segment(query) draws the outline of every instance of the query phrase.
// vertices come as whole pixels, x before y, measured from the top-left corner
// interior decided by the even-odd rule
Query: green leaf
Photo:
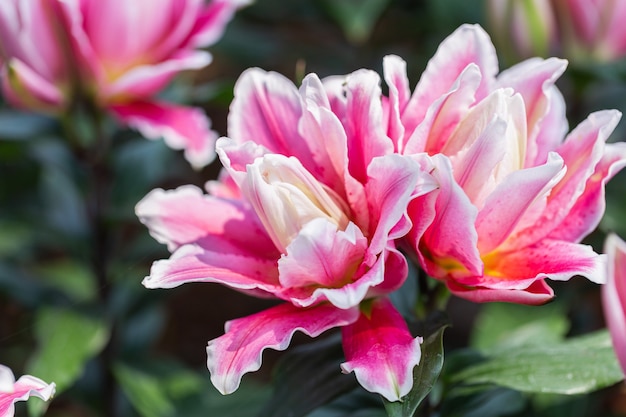
[[[487,352],[495,350],[501,350],[524,345],[545,344],[552,344],[560,342],[564,337],[569,327],[568,321],[560,305],[554,303],[543,306],[530,306],[502,303],[491,303],[483,306],[475,324],[471,339],[471,346],[482,352]]]
[[[390,0],[343,0],[339,1],[333,0],[324,0],[323,3],[329,13],[337,22],[341,27],[347,39],[353,43],[363,43],[369,38],[376,23],[390,2]]]
[[[379,395],[368,392],[359,387],[349,393],[337,399],[307,415],[307,417],[386,417],[386,413],[381,402]]]
[[[131,403],[140,414],[144,417],[164,417],[173,415],[175,409],[173,403],[168,397],[165,385],[160,379],[155,376],[121,364],[114,365],[114,374],[124,392]]]
[[[60,290],[77,302],[81,302],[94,300],[97,294],[97,290],[95,284],[96,280],[91,270],[84,265],[68,259],[65,259],[39,265],[34,269],[35,273],[40,277],[42,282],[48,285]]]
[[[99,353],[105,345],[109,337],[109,333],[106,323],[101,320],[85,316],[73,311],[53,308],[43,308],[38,311],[35,321],[35,335],[40,347],[38,351],[31,360],[27,368],[28,373],[34,375],[46,381],[55,383],[57,395],[71,386],[81,375],[87,361]],[[31,415],[41,414],[43,403],[33,403],[28,407]]]
[[[452,377],[453,382],[469,384],[494,384],[530,393],[546,393],[577,394],[588,393],[615,384],[624,378],[613,349],[608,331],[604,330],[592,334],[570,339],[562,343],[554,344],[522,346],[496,352],[486,360],[463,370]]]
[[[318,407],[325,404],[342,394],[348,392],[358,386],[353,375],[343,375],[340,370],[340,364],[345,360],[339,337],[331,337],[326,339],[318,340],[306,345],[293,349],[283,357],[275,369],[274,380],[275,391],[273,396],[257,417],[297,417],[306,415]]]
[[[47,132],[55,127],[54,119],[42,115],[37,113],[28,112],[24,112],[8,109],[2,109],[0,112],[0,139],[5,140],[28,140]]]
[[[526,405],[527,401],[523,394],[517,391],[500,387],[491,388],[486,390],[468,389],[466,386],[465,389],[454,389],[448,393],[442,405],[441,414],[447,417],[498,417],[515,414],[523,410]]]
[[[444,363],[443,334],[447,324],[443,324],[425,339],[422,345],[422,356],[419,365],[413,370],[413,387],[409,393],[398,402],[392,402],[384,401],[385,408],[389,417],[412,417],[418,407],[426,396],[430,393],[440,374]],[[440,317],[436,316],[437,322]]]

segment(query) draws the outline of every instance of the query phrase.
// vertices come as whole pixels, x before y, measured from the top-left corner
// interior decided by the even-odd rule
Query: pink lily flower
[[[511,62],[517,62],[521,58],[527,58],[537,56],[546,57],[550,52],[555,50],[558,43],[557,21],[551,0],[533,0],[529,1],[507,0],[489,0],[485,1],[491,32],[494,36],[496,44]]]
[[[486,33],[478,26],[464,25],[444,41],[430,62],[412,94],[409,90],[405,63],[397,57],[387,57],[383,63],[390,94],[386,102],[387,132],[395,141],[396,152],[407,154],[422,153],[446,155],[444,159],[432,159],[441,169],[435,171],[440,188],[426,198],[413,200],[408,211],[414,225],[406,240],[414,255],[428,274],[444,282],[454,294],[476,302],[499,301],[532,304],[544,303],[554,296],[545,279],[566,280],[575,275],[582,275],[599,284],[605,280],[605,259],[580,241],[597,226],[605,208],[604,185],[626,162],[626,143],[604,144],[622,115],[616,111],[603,111],[592,114],[568,135],[564,101],[554,83],[565,69],[566,62],[559,59],[529,59],[499,74],[495,50]]]
[[[263,349],[285,350],[295,330],[314,337],[333,327],[341,327],[346,360],[341,370],[354,373],[361,386],[395,402],[412,389],[412,369],[420,362],[420,338],[414,338],[386,295],[400,287],[407,275],[406,258],[395,248],[395,241],[412,227],[405,214],[408,203],[429,193],[437,186],[428,172],[434,167],[426,155],[411,157],[384,154],[380,149],[392,150],[392,143],[381,129],[383,113],[377,76],[367,72],[352,84],[346,101],[352,117],[344,120],[335,116],[321,81],[313,73],[305,78],[299,90],[283,76],[254,69],[246,71],[237,82],[229,120],[230,137],[217,140],[217,152],[226,170],[219,182],[209,183],[210,196],[189,185],[173,191],[154,190],[137,205],[136,213],[157,240],[168,245],[173,254],[169,259],[155,262],[143,285],[149,288],[171,288],[187,282],[217,282],[253,295],[277,298],[286,302],[253,315],[227,322],[225,334],[207,344],[208,364],[213,384],[225,395],[237,389],[243,374],[260,369]]]
[[[137,129],[148,139],[163,137],[170,147],[185,150],[185,156],[194,167],[202,167],[215,159],[214,144],[217,135],[210,128],[210,122],[200,109],[177,105],[156,99],[155,95],[180,71],[201,68],[210,63],[212,55],[196,48],[209,46],[217,41],[237,8],[245,4],[248,0],[214,0],[205,4],[203,0],[138,0],[130,2],[123,0],[7,0],[0,3],[0,54],[3,65],[3,92],[10,102],[20,107],[54,113],[63,113],[76,100],[87,100],[110,112],[122,123]]]
[[[14,403],[18,401],[25,401],[31,396],[39,397],[45,401],[49,400],[54,395],[55,389],[55,383],[48,384],[35,377],[27,375],[22,376],[16,382],[12,371],[7,367],[0,364],[0,417],[13,417],[15,412]]]
[[[561,30],[564,44],[568,49],[568,55],[574,58],[582,57],[583,59],[590,56],[603,61],[611,61],[622,58],[626,55],[626,28],[623,24],[626,18],[626,3],[622,1],[608,0],[554,0],[561,25]]]
[[[605,243],[605,251],[608,257],[608,277],[606,285],[602,286],[602,297],[604,313],[607,325],[611,334],[613,344],[617,357],[626,376],[626,243],[616,235],[612,234],[607,239]]]

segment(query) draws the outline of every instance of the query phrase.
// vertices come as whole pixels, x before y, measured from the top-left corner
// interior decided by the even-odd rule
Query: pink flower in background
[[[168,145],[176,149],[184,149],[186,158],[196,167],[204,166],[214,159],[215,132],[210,130],[210,122],[201,110],[160,101],[154,97],[179,71],[202,68],[211,62],[211,54],[197,49],[216,43],[237,8],[245,4],[248,0],[216,0],[206,3],[202,0],[108,0],[7,0],[0,3],[0,52],[4,66],[3,91],[9,101],[21,107],[56,113],[65,111],[76,100],[88,100],[109,111],[122,122],[137,129],[148,138],[163,137]]]
[[[170,288],[188,282],[217,282],[251,294],[287,301],[257,314],[227,322],[226,334],[208,343],[208,365],[214,385],[224,394],[236,390],[243,374],[260,368],[263,349],[286,349],[295,330],[315,337],[326,330],[341,326],[346,362],[341,366],[345,373],[354,371],[360,385],[394,402],[407,393],[413,384],[412,369],[420,360],[420,339],[412,337],[403,319],[384,295],[401,286],[407,275],[406,260],[393,243],[412,227],[405,216],[408,202],[433,190],[436,185],[428,173],[433,167],[427,155],[411,157],[390,154],[394,146],[383,130],[380,88],[376,74],[364,71],[351,80],[344,104],[351,117],[343,119],[334,114],[321,82],[314,74],[307,76],[299,90],[283,76],[254,69],[246,71],[237,82],[229,120],[229,138],[218,139],[217,152],[229,176],[208,185],[211,196],[190,185],[172,191],[154,190],[137,205],[137,214],[158,241],[166,243],[173,253],[169,260],[156,261],[144,283],[147,288]]]
[[[35,396],[47,401],[55,394],[55,383],[48,384],[35,377],[26,375],[21,377],[16,381],[12,372],[8,367],[0,364],[0,417],[13,417],[15,412],[14,403],[18,401],[25,401],[31,396]]]
[[[593,113],[568,135],[564,100],[554,84],[565,68],[567,62],[557,59],[529,59],[499,74],[496,53],[486,33],[478,26],[464,25],[444,41],[430,62],[413,93],[409,91],[405,63],[397,57],[387,57],[384,63],[385,76],[391,95],[386,102],[388,136],[395,138],[397,152],[408,154],[424,152],[447,156],[433,161],[442,169],[434,171],[441,187],[426,198],[413,200],[408,210],[414,227],[407,237],[408,244],[427,273],[444,282],[454,294],[475,301],[504,301],[532,304],[547,302],[554,294],[544,279],[566,280],[575,275],[583,275],[595,282],[604,282],[604,258],[579,242],[598,225],[605,208],[604,183],[626,163],[626,143],[604,144],[621,116],[616,110]]]
[[[626,2],[617,0],[553,0],[556,6],[556,12],[559,19],[564,46],[569,49],[565,51],[569,57],[586,59],[592,57],[599,60],[610,61],[623,58],[626,54]]]
[[[501,52],[512,62],[516,62],[521,58],[527,58],[537,56],[547,57],[556,48],[558,41],[557,23],[551,0],[533,0],[529,1],[509,0],[486,0],[487,14],[494,39]]]
[[[602,288],[602,297],[605,319],[611,335],[615,351],[625,375],[626,375],[626,243],[616,235],[609,235],[605,244],[605,251],[608,257],[608,276],[607,283]]]

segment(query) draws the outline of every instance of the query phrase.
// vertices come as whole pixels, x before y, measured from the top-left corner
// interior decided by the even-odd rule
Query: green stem
[[[109,270],[111,254],[111,237],[107,223],[106,212],[109,205],[109,200],[111,176],[108,164],[107,154],[111,137],[105,133],[103,112],[92,104],[78,101],[72,108],[70,112],[62,119],[62,123],[77,160],[81,162],[86,174],[86,209],[90,223],[91,235],[90,253],[92,270],[96,278],[99,291],[99,310],[108,316],[110,296]],[[114,320],[109,316],[111,336],[99,358],[103,373],[103,398],[106,415],[113,417],[117,416],[116,407],[116,386],[112,368],[115,355],[114,342],[115,335]]]

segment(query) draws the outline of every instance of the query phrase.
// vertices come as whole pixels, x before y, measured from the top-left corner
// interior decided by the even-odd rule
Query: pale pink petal
[[[608,259],[608,274],[607,283],[602,288],[602,300],[606,324],[610,331],[615,351],[623,371],[626,376],[626,243],[616,235],[610,234],[605,243],[605,249]]]
[[[394,55],[388,55],[383,58],[383,69],[385,81],[389,89],[389,99],[386,110],[388,119],[387,126],[387,135],[393,140],[395,152],[400,152],[404,147],[404,139],[405,131],[401,121],[401,115],[410,98],[410,90],[406,70],[406,62],[399,57]]]
[[[409,154],[423,152],[427,152],[432,155],[440,152],[443,147],[448,143],[448,139],[455,130],[460,121],[465,117],[470,107],[475,101],[475,95],[482,79],[479,67],[474,64],[469,64],[461,73],[457,79],[451,84],[450,89],[435,100],[428,107],[422,121],[417,124],[404,120],[413,116],[408,110],[403,114],[403,118],[406,129],[405,135],[407,136],[402,153]],[[414,124],[415,128],[411,129]]]
[[[226,334],[209,342],[207,349],[207,363],[213,385],[223,394],[233,393],[238,387],[243,374],[258,370],[262,362],[262,351],[268,348],[281,351],[287,348],[294,333],[300,331],[312,337],[316,337],[325,331],[335,327],[344,326],[354,322],[358,317],[359,312],[357,308],[345,310],[338,309],[330,304],[322,304],[308,309],[298,308],[288,304],[283,304],[247,317],[234,320],[226,323]]]
[[[554,291],[547,285],[543,279],[535,281],[526,288],[520,289],[505,289],[481,287],[467,287],[453,281],[446,281],[447,286],[451,292],[455,295],[468,300],[479,303],[492,302],[505,302],[529,305],[542,305],[554,298]]]
[[[172,251],[185,244],[203,241],[206,247],[208,237],[218,240],[216,244],[226,253],[226,246],[232,254],[265,254],[268,259],[277,258],[279,254],[272,244],[270,239],[255,213],[240,201],[225,199],[204,195],[200,189],[190,184],[171,191],[156,189],[152,191],[137,204],[135,211],[140,221],[147,226],[151,234],[157,241],[168,245],[168,249]]]
[[[535,160],[531,160],[529,155],[526,160],[526,166],[531,166],[546,163],[549,152],[554,151],[563,141],[569,129],[569,125],[566,116],[566,107],[565,100],[562,94],[556,86],[554,86],[545,91],[549,106],[546,113],[540,123],[540,129],[534,137],[534,144],[528,147],[530,154],[532,149],[536,150]]]
[[[335,114],[342,120],[346,118],[347,101],[345,91],[345,86],[347,82],[348,75],[334,75],[323,78],[322,82],[331,107],[332,112]]]
[[[506,122],[502,119],[497,117],[484,129],[476,141],[467,149],[459,153],[454,159],[458,161],[454,165],[454,177],[459,186],[461,186],[474,205],[478,207],[482,207],[484,203],[485,193],[491,191],[495,185],[494,182],[494,170],[502,160],[507,150],[506,143],[503,139],[507,128]]]
[[[262,158],[265,154],[272,154],[268,149],[252,141],[242,143],[227,137],[220,137],[216,143],[216,152],[219,156],[225,170],[231,177],[234,183],[239,187],[247,175],[247,166],[254,163],[257,158]]]
[[[367,168],[374,157],[385,155],[393,152],[393,143],[382,128],[383,114],[381,99],[380,77],[375,72],[366,70],[358,70],[348,77],[346,87],[346,113],[341,121],[346,131],[347,137],[349,168],[350,175],[362,183],[367,182]]]
[[[435,190],[438,185],[430,174],[421,170],[420,165],[410,158],[397,155],[389,155],[382,157],[374,158],[368,167],[368,178],[365,188],[369,208],[370,222],[369,226],[370,246],[370,251],[375,254],[380,253],[387,246],[389,241],[404,236],[410,228],[411,224],[406,215],[407,206],[411,199]],[[402,222],[402,227],[399,227],[399,222]],[[390,235],[393,229],[394,235]]]
[[[426,115],[428,107],[437,99],[447,93],[464,70],[471,64],[477,65],[482,75],[482,79],[477,91],[477,98],[481,99],[487,95],[495,81],[495,77],[498,71],[498,62],[496,52],[486,32],[477,25],[463,25],[441,43],[435,55],[430,61],[418,83],[414,93],[406,107],[402,119],[407,132],[412,132],[422,121]]]
[[[14,403],[18,401],[25,401],[31,396],[38,397],[45,401],[49,400],[55,394],[55,383],[48,384],[41,380],[32,376],[24,375],[14,382],[14,376],[10,369],[0,364],[0,417],[13,417],[15,412]]]
[[[208,193],[216,197],[227,199],[232,199],[243,200],[238,186],[226,169],[221,169],[218,175],[218,180],[210,180],[205,183],[205,188]]]
[[[201,244],[190,244],[182,246],[173,253],[169,259],[154,261],[149,274],[141,283],[147,288],[173,288],[186,283],[199,282],[210,282],[223,284],[238,290],[260,290],[267,293],[273,293],[279,290],[277,261],[254,253],[244,254],[232,251],[211,241],[212,244],[205,246]]]
[[[500,183],[486,200],[483,208],[479,211],[476,221],[476,229],[478,233],[478,246],[481,253],[486,254],[493,250],[507,239],[517,224],[534,202],[544,198],[555,186],[565,173],[562,160],[558,155],[553,153],[545,165],[514,171]]]
[[[185,157],[194,168],[201,168],[207,165],[215,159],[215,143],[217,136],[215,132],[210,129],[210,121],[201,109],[159,102],[132,102],[127,104],[116,104],[108,107],[121,122],[137,129],[145,138],[154,139],[162,137],[167,145],[174,149],[184,149]]]
[[[449,159],[442,155],[432,159],[436,169],[431,173],[439,182],[439,189],[431,193],[437,197],[434,203],[427,198],[419,198],[409,205],[409,217],[417,223],[407,237],[409,243],[416,250],[420,263],[429,275],[435,277],[477,275],[482,275],[482,263],[477,247],[478,236],[474,225],[478,210],[472,205],[464,191],[456,182],[452,176],[452,170]],[[421,223],[422,216],[426,220],[427,228],[421,237],[419,232],[424,229],[425,224]],[[433,222],[428,221],[435,215]]]
[[[130,98],[134,100],[150,97],[162,90],[172,79],[176,74],[184,70],[200,69],[211,63],[212,57],[207,51],[180,51],[161,62],[135,66],[127,70],[110,82],[101,82],[98,93],[104,102],[123,103]]]
[[[299,158],[305,167],[322,182],[340,194],[345,193],[344,178],[348,163],[347,150],[347,140],[345,130],[337,117],[330,109],[330,105],[321,82],[315,74],[309,74],[303,81],[300,89],[305,105],[304,111],[299,123],[299,131],[308,148],[308,155],[304,158]]]
[[[7,97],[14,105],[32,109],[62,111],[67,99],[64,92],[60,90],[59,86],[53,84],[48,80],[42,77],[23,62],[17,59],[11,59],[6,65],[5,74],[3,74],[2,81],[4,92]]]
[[[109,0],[105,1],[82,1],[80,5],[83,19],[83,27],[93,49],[105,66],[116,72],[122,71],[128,67],[130,63],[149,57],[170,32],[176,32],[175,26],[181,20],[185,20],[183,10],[189,6],[189,0],[181,0],[174,2],[170,0],[137,0],[130,2],[123,0]],[[186,22],[190,28],[192,22]]]
[[[547,151],[554,150],[567,131],[567,122],[564,111],[564,106],[559,106],[558,100],[563,98],[552,93],[556,81],[566,69],[567,61],[555,58],[545,60],[538,58],[533,58],[518,64],[500,73],[497,80],[497,87],[510,87],[522,95],[526,109],[528,139],[526,159],[526,166],[532,166],[546,161],[537,162],[539,156],[547,157]],[[551,137],[547,137],[544,131],[545,127],[542,122],[553,106],[561,110],[557,113],[560,117],[560,122],[556,126],[559,130],[551,133]],[[544,144],[543,140],[550,141]]]
[[[106,79],[106,72],[100,58],[94,49],[92,41],[85,31],[84,20],[84,16],[81,8],[84,2],[77,0],[69,0],[57,1],[43,1],[48,4],[51,5],[57,19],[63,30],[58,32],[68,39],[62,39],[63,47],[67,48],[68,60],[73,64],[65,68],[64,75],[74,82],[79,82],[85,85],[105,85],[101,82]]]
[[[346,360],[341,366],[344,373],[354,372],[359,383],[368,391],[380,394],[389,401],[398,401],[410,391],[413,385],[413,368],[419,364],[421,356],[420,346],[422,339],[411,335],[403,318],[395,309],[389,300],[381,298],[371,301],[370,305],[364,306],[358,320],[354,323],[342,328],[343,347]]]
[[[594,230],[598,225],[604,213],[606,205],[604,184],[626,165],[626,143],[619,142],[605,145],[604,156],[598,164],[593,175],[587,180],[584,192],[577,200],[561,224],[553,230],[547,237],[553,239],[557,239],[578,242]]]
[[[15,59],[20,61],[40,77],[52,84],[59,84],[68,79],[67,57],[62,33],[55,31],[55,27],[59,5],[57,1],[22,1],[8,0],[0,2],[0,54],[3,60],[8,61]]]
[[[234,98],[231,104],[228,120],[228,136],[239,143],[251,141],[267,148],[271,151],[289,156],[294,155],[298,156],[307,154],[306,142],[302,139],[298,131],[298,123],[302,113],[301,99],[298,91],[291,81],[278,73],[270,72],[265,72],[257,68],[245,70],[236,83],[234,91]]]
[[[362,280],[356,273],[364,259],[368,242],[361,232],[353,223],[349,223],[345,231],[338,230],[337,226],[322,218],[309,221],[287,248],[287,252],[278,262],[280,283],[287,290],[282,297],[289,297],[292,302],[304,307],[309,306],[324,298],[337,307],[345,309],[358,305],[364,298],[369,287],[380,282],[364,284],[367,280]],[[304,294],[296,294],[302,290]],[[296,293],[290,290],[295,289]],[[359,285],[349,285],[354,283]]]

